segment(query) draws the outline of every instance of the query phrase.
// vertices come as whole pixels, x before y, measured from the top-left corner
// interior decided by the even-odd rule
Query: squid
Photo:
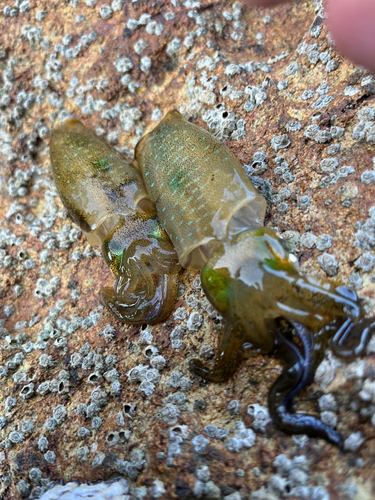
[[[366,318],[362,302],[354,292],[345,286],[300,275],[296,257],[290,252],[285,242],[271,229],[263,226],[267,202],[252,184],[239,161],[229,148],[203,129],[187,121],[175,110],[168,113],[155,129],[143,137],[136,147],[136,159],[150,199],[162,225],[176,249],[181,267],[200,271],[202,287],[208,299],[225,320],[225,326],[219,335],[217,352],[213,367],[207,367],[198,359],[190,359],[190,367],[193,373],[211,382],[224,382],[236,371],[241,359],[260,353],[276,352],[285,362],[285,367],[270,390],[268,400],[270,415],[278,428],[288,433],[320,437],[338,446],[343,447],[343,439],[337,430],[325,424],[316,416],[294,412],[293,403],[297,394],[313,380],[315,372],[322,359],[329,339],[336,353],[349,358],[361,354],[375,327],[375,318]]]
[[[59,195],[71,218],[82,230],[93,247],[100,250],[107,265],[112,272],[115,278],[113,287],[105,287],[100,290],[100,300],[120,321],[132,324],[153,323],[167,319],[175,303],[177,291],[177,275],[180,269],[177,254],[167,234],[157,218],[139,173],[133,164],[119,152],[88,129],[77,118],[69,118],[62,125],[51,132],[50,145],[50,155],[54,180]]]

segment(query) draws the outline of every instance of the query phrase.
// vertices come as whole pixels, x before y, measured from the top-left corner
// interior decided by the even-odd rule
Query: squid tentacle
[[[242,356],[243,346],[243,340],[241,336],[241,329],[238,324],[233,324],[227,322],[218,344],[218,353],[215,359],[214,366],[212,369],[207,368],[199,359],[191,359],[189,365],[192,372],[207,380],[215,382],[225,382],[230,376],[234,374],[238,367],[238,364]]]
[[[325,424],[317,417],[307,414],[294,414],[292,407],[294,398],[304,387],[310,383],[314,375],[315,369],[312,358],[313,342],[313,337],[308,328],[296,322],[292,322],[296,332],[302,343],[301,349],[295,344],[280,333],[275,331],[275,336],[281,348],[288,351],[288,355],[292,363],[284,369],[282,373],[276,380],[270,390],[268,397],[268,402],[270,413],[278,428],[288,433],[297,434],[306,434],[311,437],[320,437],[334,444],[340,448],[343,448],[343,438],[335,429]]]
[[[126,275],[119,276],[115,281],[114,288],[104,287],[100,293],[100,299],[120,320],[130,323],[151,323],[155,321],[159,321],[168,316],[170,309],[169,305],[175,299],[176,291],[176,278],[174,274],[168,275],[161,272],[153,273],[143,260],[137,261],[132,259],[132,263],[127,270]]]
[[[337,330],[331,340],[330,344],[335,354],[344,358],[354,358],[363,355],[369,341],[372,335],[375,331],[375,322],[374,317],[363,319],[356,323],[353,322],[351,318],[346,319],[342,325]],[[350,347],[350,341],[354,339],[356,343]]]

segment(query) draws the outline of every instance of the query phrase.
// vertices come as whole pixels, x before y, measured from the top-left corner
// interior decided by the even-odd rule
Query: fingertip
[[[277,5],[277,4],[286,3],[287,0],[243,0],[245,4],[251,5],[255,7],[269,7]]]
[[[375,2],[367,0],[329,0],[327,5],[328,25],[336,45],[337,49],[354,62],[363,66],[375,74]]]

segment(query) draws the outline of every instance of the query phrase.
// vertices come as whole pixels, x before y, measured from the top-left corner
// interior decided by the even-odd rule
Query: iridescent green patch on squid
[[[105,170],[109,169],[110,165],[108,158],[104,158],[106,157],[98,159],[96,165],[99,169],[104,170]]]
[[[227,269],[213,269],[207,266],[204,266],[201,272],[201,280],[203,288],[208,291],[212,305],[221,313],[228,310],[230,303],[231,288],[230,287],[230,277]]]

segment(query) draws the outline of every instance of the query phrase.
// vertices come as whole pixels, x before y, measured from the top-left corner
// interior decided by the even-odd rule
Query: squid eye
[[[289,253],[288,256],[289,263],[298,271],[299,271],[299,263],[298,259],[293,253]]]
[[[294,264],[296,264],[298,261],[297,257],[295,255],[290,253],[288,257],[290,262]]]

